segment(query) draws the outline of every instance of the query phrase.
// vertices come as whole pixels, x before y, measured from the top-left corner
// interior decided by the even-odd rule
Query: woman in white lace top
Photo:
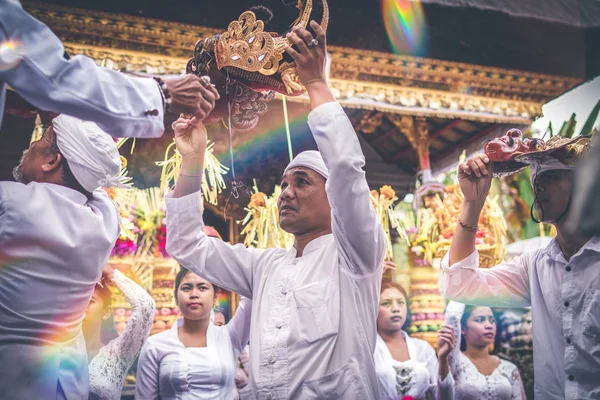
[[[438,362],[436,354],[431,345],[426,341],[410,337],[402,328],[407,325],[407,295],[405,290],[399,285],[390,281],[386,281],[382,283],[377,324],[378,333],[374,357],[379,386],[380,400],[401,400],[408,395],[415,400],[422,400],[436,398],[437,394],[438,370]]]
[[[251,301],[242,298],[235,315],[227,325],[217,326],[210,322],[210,313],[216,299],[218,288],[194,273],[182,268],[175,278],[175,297],[183,317],[169,330],[150,337],[141,352],[137,368],[136,399],[145,400],[157,399],[168,400],[208,399],[231,400],[235,397],[235,375],[238,356],[249,340],[251,307]]]
[[[496,321],[492,310],[488,307],[479,307],[469,306],[451,301],[446,309],[446,325],[440,332],[438,340],[439,372],[440,378],[446,378],[440,385],[440,399],[445,400],[515,400],[526,400],[519,371],[514,364],[489,354],[490,345],[494,343],[496,333]],[[461,338],[461,347],[456,346],[455,338]]]
[[[120,272],[107,265],[103,271],[103,285],[97,284],[82,323],[82,328],[86,342],[89,364],[89,399],[120,400],[123,383],[127,372],[133,363],[143,344],[148,337],[153,321],[155,307],[153,299],[146,291]],[[123,295],[132,307],[133,311],[121,335],[117,335],[114,326],[111,307],[111,292],[107,285],[111,281]]]

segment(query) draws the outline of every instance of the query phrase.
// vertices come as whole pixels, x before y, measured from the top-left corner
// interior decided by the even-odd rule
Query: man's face
[[[536,212],[540,221],[548,223],[554,222],[564,214],[569,203],[573,178],[573,171],[565,170],[549,170],[537,176],[534,183],[535,203]]]
[[[213,324],[217,326],[221,326],[225,325],[225,319],[224,315],[220,312],[216,311],[218,312],[214,312],[214,317]]]
[[[281,182],[282,192],[278,200],[278,204],[280,223],[281,227],[287,232],[296,235],[304,234],[316,230],[326,230],[331,229],[331,210],[325,189],[325,178],[313,170],[305,167],[291,168],[283,177]]]
[[[51,162],[56,156],[51,149],[55,138],[55,134],[51,126],[44,133],[40,139],[31,143],[29,149],[24,151],[19,164],[13,168],[13,175],[16,181],[27,184],[33,181],[41,181],[44,174],[44,166]]]

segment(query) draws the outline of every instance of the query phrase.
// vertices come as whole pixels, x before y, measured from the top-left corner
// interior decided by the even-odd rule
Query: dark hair
[[[73,174],[66,160],[60,151],[59,147],[58,147],[56,134],[55,133],[50,148],[51,154],[61,154],[62,177],[65,186],[77,191],[85,195],[89,200],[93,200],[93,194],[87,191],[77,180]]]
[[[177,293],[182,280],[183,280],[186,275],[191,271],[187,269],[182,266],[180,266],[180,268],[177,274],[176,274],[173,291],[175,301],[177,304]],[[212,283],[210,283],[212,286],[214,291],[215,297],[221,289],[221,288],[216,285]]]
[[[111,311],[108,318],[102,321],[101,330],[101,340],[103,344],[106,344],[118,336],[118,334],[115,328],[114,319]],[[99,296],[103,302],[103,308],[105,312],[109,311],[112,303],[112,293],[108,286],[105,283],[104,285],[96,284],[95,289]]]
[[[384,290],[392,288],[396,289],[401,292],[401,293],[405,298],[406,302],[407,310],[405,321],[402,327],[403,330],[407,329],[410,325],[411,321],[411,316],[409,299],[407,291],[399,284],[390,280],[383,280],[381,285],[380,294],[383,293]]]
[[[464,334],[465,328],[466,328],[468,319],[471,315],[474,309],[480,307],[487,307],[485,306],[481,306],[465,305],[464,311],[462,315],[460,323],[461,327],[460,350],[464,352],[466,349],[466,342]],[[496,322],[496,331],[494,347],[494,353],[498,348],[498,342],[500,334],[500,327],[498,323],[499,319],[498,313],[493,309],[489,307],[491,310]]]

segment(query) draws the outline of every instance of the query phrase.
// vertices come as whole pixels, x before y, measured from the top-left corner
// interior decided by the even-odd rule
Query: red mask
[[[521,131],[517,129],[510,129],[504,136],[495,139],[489,142],[485,145],[485,153],[491,161],[500,162],[512,161],[517,156],[534,151],[539,150],[543,148],[544,142],[541,140],[528,138],[524,139]]]

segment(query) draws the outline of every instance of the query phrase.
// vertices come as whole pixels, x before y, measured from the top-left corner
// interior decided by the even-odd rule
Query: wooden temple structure
[[[526,127],[541,114],[541,105],[583,82],[584,76],[566,76],[404,55],[336,45],[336,39],[331,39],[328,48],[331,56],[330,83],[337,97],[346,110],[358,133],[366,158],[367,178],[373,189],[389,183],[401,196],[413,190],[416,173],[420,168],[416,150],[428,148],[433,174],[453,166],[464,149],[469,153],[480,149],[484,140],[498,136],[511,127]],[[214,19],[204,15],[208,21],[224,21],[220,29],[150,18],[36,2],[24,1],[24,7],[36,17],[49,25],[64,42],[67,53],[88,55],[102,65],[130,73],[159,75],[183,73],[197,39],[223,31],[228,21],[237,18],[237,11],[230,14],[222,1]],[[269,110],[253,131],[235,134],[233,138],[234,160],[238,179],[251,186],[254,178],[265,192],[271,192],[289,158],[286,145],[281,100],[277,98],[268,104]],[[164,138],[137,144],[130,161],[130,170],[140,187],[156,185],[159,172],[153,162],[161,159],[173,133],[167,133]],[[294,153],[315,146],[303,120],[309,111],[307,97],[288,98]],[[229,167],[229,136],[223,126],[209,128],[210,139],[215,142],[215,153]],[[332,3],[330,36],[335,38],[348,29],[336,15],[338,5]],[[222,235],[235,241],[239,241],[235,224],[231,223]],[[368,37],[374,48],[381,48],[386,39],[370,33]],[[120,7],[109,1],[105,7],[94,1],[89,7],[112,9]],[[248,8],[252,3],[240,1],[232,10]],[[238,218],[245,204],[239,204],[237,211],[229,213],[232,218]]]

